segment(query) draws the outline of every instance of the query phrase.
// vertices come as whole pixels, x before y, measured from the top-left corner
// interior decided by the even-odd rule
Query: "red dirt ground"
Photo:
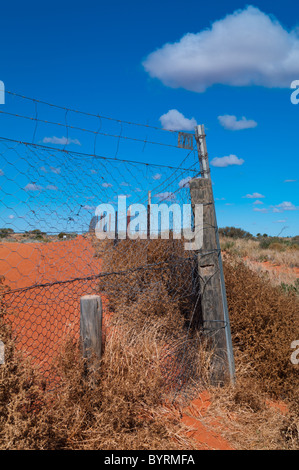
[[[82,295],[97,293],[97,280],[80,280],[63,284],[55,284],[45,287],[34,287],[28,290],[9,293],[6,297],[6,302],[11,310],[10,316],[16,332],[20,349],[29,355],[46,373],[51,359],[59,349],[61,343],[70,333],[79,338],[80,299]],[[94,251],[89,237],[79,236],[76,239],[46,243],[0,243],[0,274],[5,276],[5,284],[13,290],[24,288],[40,284],[58,282],[98,274],[101,268],[101,263],[99,259],[94,257]],[[206,427],[200,419],[211,402],[208,393],[203,393],[183,411],[182,422],[191,429],[187,434],[197,442],[199,450],[207,449],[228,450],[232,448],[223,438]],[[104,332],[107,327],[105,320],[108,316],[104,306]]]
[[[72,333],[78,338],[79,333],[80,299],[82,295],[97,293],[97,280],[81,280],[60,284],[58,282],[85,277],[100,273],[100,260],[94,257],[94,250],[89,239],[79,235],[76,239],[49,243],[0,243],[0,274],[5,276],[4,284],[12,288],[12,293],[6,295],[6,301],[12,313],[11,318],[16,331],[20,349],[31,356],[37,363],[42,364],[44,371],[48,367],[50,360],[58,350],[62,340]],[[34,287],[24,291],[13,292],[14,290],[42,284],[55,283],[46,287]]]
[[[183,410],[182,422],[191,429],[187,434],[190,437],[195,441],[198,450],[234,450],[226,440],[212,429],[212,425],[207,426],[204,421],[203,418],[207,411],[211,403],[211,398],[208,392],[204,390],[197,399],[193,400],[189,406]],[[218,426],[220,423],[214,423]]]
[[[257,270],[259,269],[263,271],[267,271],[270,273],[275,273],[276,275],[283,274],[292,276],[296,279],[297,278],[299,278],[299,268],[297,267],[293,267],[275,264],[274,264],[269,261],[262,261],[264,262],[253,260],[249,257],[245,257],[244,260],[250,264],[248,265]]]

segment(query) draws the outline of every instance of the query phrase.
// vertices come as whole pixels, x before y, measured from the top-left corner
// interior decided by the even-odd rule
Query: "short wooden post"
[[[97,362],[101,359],[102,349],[102,303],[100,295],[86,295],[80,298],[80,333],[83,357],[87,359],[88,367],[94,367],[94,358]]]

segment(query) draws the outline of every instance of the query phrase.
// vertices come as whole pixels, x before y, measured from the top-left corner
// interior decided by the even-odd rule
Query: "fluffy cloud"
[[[55,136],[51,137],[45,137],[44,136],[43,143],[48,143],[62,145],[69,145],[73,143],[73,144],[77,145],[81,145],[81,144],[78,139],[72,139],[64,137],[59,138]]]
[[[149,54],[142,64],[151,77],[160,79],[166,86],[174,88],[180,87],[197,92],[203,92],[209,87],[215,84],[221,84],[233,86],[249,86],[254,85],[268,87],[278,87],[289,88],[290,84],[295,77],[299,76],[299,40],[298,29],[288,31],[275,19],[262,12],[257,7],[249,6],[243,10],[238,10],[222,19],[214,22],[209,29],[203,30],[197,33],[187,33],[178,42],[166,44],[159,49]]]
[[[295,211],[299,209],[295,205],[288,201],[285,201],[275,206],[271,206],[271,207],[275,213],[280,213],[286,211]]]
[[[42,191],[43,187],[35,183],[28,183],[24,188],[25,191]]]
[[[221,125],[226,129],[234,131],[238,130],[242,130],[256,127],[257,126],[257,122],[253,120],[249,120],[244,117],[240,120],[237,120],[236,116],[232,115],[225,115],[221,116],[218,116],[218,119]]]
[[[40,170],[45,173],[48,173],[48,171],[52,172],[52,173],[57,174],[57,175],[61,173],[61,169],[56,167],[51,166],[50,165],[49,170],[44,166],[43,166],[39,168],[41,169]]]
[[[244,198],[255,199],[264,198],[265,196],[259,193],[255,192],[252,194],[248,194],[245,196],[242,197]]]
[[[29,191],[45,191],[43,190],[57,191],[58,189],[58,187],[56,185],[50,184],[45,187],[42,186],[36,183],[28,183],[24,188],[24,190],[28,192]]]
[[[256,207],[253,209],[255,212],[268,213],[268,209],[264,208],[258,208]]]
[[[245,162],[244,161],[243,159],[239,159],[236,155],[228,155],[230,156],[221,157],[221,158],[216,157],[209,163],[213,166],[216,167],[225,167],[235,165],[241,165]]]
[[[61,173],[61,169],[60,168],[52,167],[51,165],[50,170],[51,172],[55,174],[59,174]]]
[[[181,181],[180,179],[179,186],[180,188],[187,187],[189,186],[189,182],[192,178],[193,177],[189,176],[185,178],[184,177]]]
[[[189,119],[185,117],[182,113],[175,109],[170,109],[166,114],[162,115],[159,119],[164,129],[170,130],[183,131],[192,131],[197,124],[196,120],[193,118]]]
[[[170,192],[163,192],[165,193],[160,193],[155,195],[154,197],[156,197],[160,202],[165,201],[174,201],[176,198],[174,193]]]

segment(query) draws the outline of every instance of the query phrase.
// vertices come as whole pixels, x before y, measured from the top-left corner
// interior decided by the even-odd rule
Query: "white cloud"
[[[50,170],[51,172],[55,174],[59,174],[61,173],[61,169],[60,168],[52,167],[51,165]]]
[[[228,155],[230,156],[220,157],[222,158],[215,157],[210,163],[212,166],[217,167],[225,167],[235,165],[241,165],[245,162],[244,161],[243,159],[239,159],[236,155]]]
[[[25,191],[42,191],[43,187],[35,183],[29,183],[24,187]]]
[[[162,174],[156,173],[157,174],[153,175],[153,179],[156,180],[160,180],[162,176]]]
[[[112,187],[112,184],[110,183],[106,183],[105,181],[102,185],[102,187],[107,188]]]
[[[259,193],[255,192],[252,194],[248,194],[245,196],[242,197],[245,198],[254,199],[265,198],[265,196]]]
[[[4,174],[4,173],[0,168],[0,176],[3,176]]]
[[[271,207],[275,213],[280,213],[286,211],[294,211],[299,210],[299,208],[295,206],[295,205],[288,201],[287,201],[282,202],[282,203]]]
[[[283,183],[290,183],[297,182],[297,180],[293,179],[287,179],[283,181],[285,182]]]
[[[273,221],[273,223],[286,223],[287,221],[287,219],[280,219],[282,220]]]
[[[258,200],[257,200],[252,203],[255,205],[261,205],[264,203],[262,201]]]
[[[268,213],[268,209],[264,208],[258,208],[256,207],[253,209],[255,212]]]
[[[233,115],[225,115],[221,116],[218,116],[218,119],[221,125],[226,129],[234,131],[247,129],[256,127],[257,126],[257,122],[253,120],[249,120],[244,117],[243,116],[241,120],[237,120],[237,117]]]
[[[164,201],[173,201],[177,198],[175,198],[175,194],[171,192],[165,192],[163,193],[159,193],[154,196],[155,197],[161,202]]]
[[[189,131],[194,130],[194,128],[197,124],[196,120],[193,118],[189,119],[185,117],[182,113],[175,109],[170,109],[166,114],[162,115],[159,119],[164,129],[171,130],[184,131]]]
[[[8,218],[10,219],[14,219],[16,217],[13,215],[9,215]]]
[[[193,177],[189,176],[185,178],[184,177],[181,181],[180,179],[179,186],[180,188],[187,187],[189,186],[189,182],[192,178]]]
[[[43,139],[43,143],[48,143],[62,145],[71,145],[69,144],[81,145],[81,144],[78,139],[72,139],[64,137],[59,138],[59,137],[54,136],[52,137],[44,137]]]
[[[257,7],[249,6],[242,10],[238,10],[222,19],[214,22],[209,29],[205,29],[197,33],[187,33],[178,42],[166,44],[150,54],[143,62],[144,67],[151,77],[160,79],[167,86],[174,88],[180,87],[197,92],[203,92],[209,87],[215,84],[222,84],[232,86],[249,86],[254,85],[268,87],[276,87],[289,88],[290,84],[299,74],[299,41],[298,28],[288,31],[275,19],[262,12]]]
[[[61,173],[61,169],[59,168],[55,168],[57,167],[50,166],[49,169],[49,171],[55,174],[59,174]],[[48,173],[47,167],[43,166],[39,168],[41,169],[40,170],[44,172],[44,173]]]
[[[42,186],[36,183],[28,183],[24,188],[25,191],[42,191],[44,190],[57,191],[58,189],[57,185],[49,184],[45,187]]]

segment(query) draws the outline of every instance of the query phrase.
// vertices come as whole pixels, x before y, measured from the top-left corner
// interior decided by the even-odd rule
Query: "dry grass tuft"
[[[218,427],[236,449],[299,449],[299,413],[297,396],[299,384],[298,377],[298,367],[290,362],[291,351],[290,343],[299,336],[298,297],[293,293],[286,294],[256,273],[252,271],[241,261],[233,257],[226,257],[224,264],[227,296],[236,366],[236,385],[211,390],[213,398],[209,414],[212,419],[216,417],[225,427]],[[278,402],[277,406],[269,406],[269,402],[274,404]],[[287,412],[281,411],[286,406]],[[282,401],[283,407],[278,404]]]
[[[231,258],[224,263],[229,312],[236,357],[241,354],[242,362],[252,365],[252,374],[258,379],[264,390],[275,398],[282,399],[289,399],[295,396],[298,389],[298,368],[290,361],[291,351],[291,344],[299,335],[298,299],[294,293],[285,294],[277,287],[272,286],[269,281],[260,277],[252,271],[242,262]]]
[[[185,429],[181,423],[179,414],[171,407],[166,407],[165,403],[171,399],[165,378],[165,363],[181,344],[174,341],[170,344],[167,335],[163,331],[163,319],[144,323],[142,328],[132,328],[132,323],[121,319],[114,321],[100,366],[93,374],[86,374],[85,362],[82,358],[79,346],[70,339],[53,365],[53,375],[59,378],[59,387],[51,391],[45,391],[45,385],[37,372],[22,357],[15,349],[12,331],[3,311],[0,316],[0,338],[5,344],[6,360],[0,371],[0,449],[87,449],[126,450],[149,449],[154,450],[193,449],[192,441],[186,440]],[[149,304],[146,298],[144,305]]]
[[[179,417],[171,408],[166,408],[164,402],[166,392],[161,369],[161,357],[163,353],[163,343],[156,341],[157,333],[153,328],[133,335],[132,330],[122,324],[110,336],[100,368],[93,374],[87,376],[84,362],[81,357],[79,347],[70,340],[64,351],[57,359],[55,365],[55,372],[60,378],[59,387],[53,391],[45,393],[39,375],[17,354],[13,348],[9,351],[6,364],[1,370],[0,387],[0,449],[65,449],[99,449],[106,450],[169,449],[192,448],[192,443],[186,441],[184,429],[180,422]],[[6,339],[6,348],[11,343]]]

